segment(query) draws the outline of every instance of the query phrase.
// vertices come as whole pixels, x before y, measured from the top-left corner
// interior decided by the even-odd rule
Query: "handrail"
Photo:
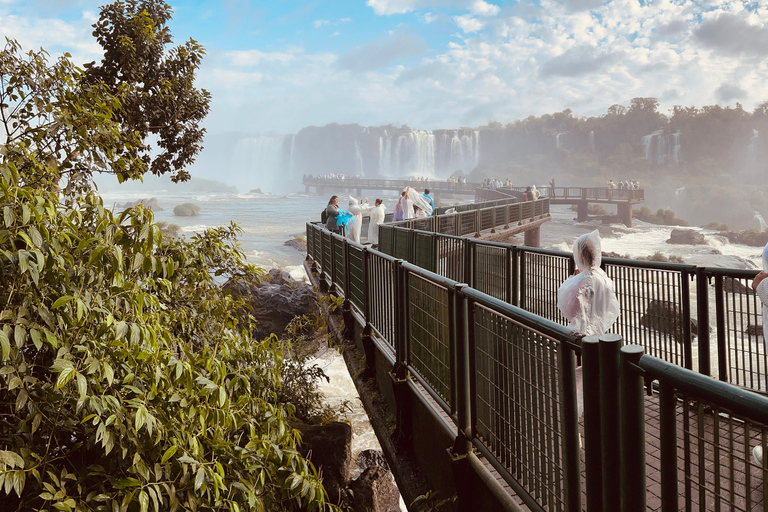
[[[662,431],[669,455],[662,462],[662,492],[669,507],[677,503],[677,450],[669,447],[681,414],[674,408],[696,404],[699,419],[708,406],[727,413],[735,425],[759,425],[763,439],[744,438],[738,454],[715,439],[722,453],[728,453],[732,463],[750,464],[743,447],[768,441],[768,401],[744,389],[764,389],[766,376],[764,344],[739,331],[746,326],[760,326],[760,302],[748,286],[755,270],[723,269],[684,264],[603,258],[603,267],[615,283],[622,311],[611,342],[640,340],[650,355],[627,359],[611,371],[611,359],[597,361],[578,337],[567,329],[553,304],[559,284],[574,270],[573,256],[569,252],[518,246],[408,228],[410,221],[382,225],[393,236],[380,252],[333,234],[316,224],[307,223],[308,255],[322,275],[376,336],[390,349],[396,367],[403,368],[427,388],[438,404],[457,422],[457,436],[467,436],[532,510],[581,510],[579,465],[573,358],[582,355],[593,376],[621,374],[624,393],[619,401],[616,380],[599,379],[591,384],[600,387],[610,403],[599,410],[585,404],[586,449],[596,449],[604,459],[587,458],[587,508],[601,500],[594,489],[610,488],[609,509],[619,500],[638,499],[624,510],[641,510],[645,503],[645,465],[640,471],[638,450],[644,450],[643,423],[652,420],[632,407],[641,407],[643,379],[659,381]],[[602,451],[595,447],[595,420],[613,414],[612,430],[621,416],[621,448]],[[699,327],[716,326],[718,382],[709,377],[709,332],[699,332],[699,345],[694,345],[693,312],[698,313]],[[509,412],[531,413],[518,399],[542,401],[539,409],[558,416],[518,419]],[[538,444],[519,451],[520,439],[537,439],[540,434],[546,446],[561,450],[562,460],[552,461]],[[622,468],[600,473],[600,467],[618,468],[618,453],[636,453],[632,460],[621,459]],[[559,392],[535,387],[558,378]],[[528,371],[545,371],[552,364],[555,372],[525,377]],[[686,480],[684,486],[697,485],[701,493],[708,483]],[[463,269],[458,279],[447,276],[448,269]],[[468,216],[494,209],[478,205]],[[537,214],[536,201],[527,203],[533,219]],[[545,481],[555,490],[547,494],[538,485]],[[698,373],[693,371],[694,356],[699,355]],[[440,216],[429,222],[440,229]],[[707,305],[714,300],[715,319]],[[560,432],[550,432],[551,425],[559,425]],[[361,270],[354,267],[356,259],[363,262]],[[587,428],[587,409],[592,427]],[[705,448],[697,447],[700,458]]]

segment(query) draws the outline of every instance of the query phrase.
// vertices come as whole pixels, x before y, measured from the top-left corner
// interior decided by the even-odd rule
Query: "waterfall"
[[[443,131],[413,130],[399,135],[389,135],[386,131],[379,138],[379,175],[392,177],[407,176],[429,177],[435,179],[443,179],[459,169],[469,173],[479,162],[479,148],[480,132],[476,130],[449,130]]]
[[[236,144],[232,156],[232,167],[227,178],[242,191],[246,192],[252,189],[259,188],[264,192],[275,193],[283,193],[292,191],[296,188],[288,172],[291,163],[286,161],[284,148],[286,140],[285,136],[261,136],[239,139]]]
[[[680,159],[680,131],[678,130],[677,132],[668,136],[669,155],[673,158],[676,163],[679,163]]]
[[[289,155],[290,161],[289,166],[290,172],[290,176],[295,178],[297,173],[296,172],[295,150],[296,142],[296,135],[291,135],[290,152],[290,157]]]
[[[645,158],[652,163],[659,164],[663,163],[664,159],[667,154],[667,142],[666,137],[663,137],[663,130],[658,130],[650,134],[642,137],[642,142],[645,149]]]
[[[356,172],[363,176],[364,176],[363,161],[359,143],[359,136],[355,136],[355,148]]]
[[[680,196],[684,195],[685,191],[685,187],[681,187],[675,190],[675,196],[681,197]]]
[[[756,156],[756,148],[759,137],[759,132],[753,128],[753,134],[750,140],[748,147],[748,162],[751,164],[755,164],[757,159]]]
[[[760,228],[761,231],[765,231],[768,226],[765,221],[761,214],[757,211],[754,211],[754,218],[759,222]]]
[[[596,152],[595,138],[595,134],[594,131],[590,131],[589,134],[589,146],[592,152]]]
[[[556,149],[563,149],[562,146],[562,136],[567,132],[558,132],[555,137],[556,147]]]

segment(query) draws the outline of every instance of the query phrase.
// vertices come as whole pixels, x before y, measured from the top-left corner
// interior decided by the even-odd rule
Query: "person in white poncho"
[[[379,226],[384,220],[386,207],[381,199],[375,199],[375,205],[370,212],[370,219],[368,231],[368,242],[371,243],[374,249],[378,249]]]
[[[418,207],[427,216],[431,216],[433,209],[429,199],[425,197],[420,193],[410,187],[406,187],[404,191],[410,205],[410,217],[404,207],[404,219],[414,218],[416,215],[413,207]]]
[[[370,207],[367,201],[364,205],[360,205],[357,199],[351,196],[349,198],[349,204],[348,211],[352,216],[352,222],[347,227],[347,237],[354,242],[360,243],[361,235],[363,213],[369,211]]]
[[[762,270],[754,279],[752,283],[752,289],[756,291],[759,298],[762,304],[762,317],[764,342],[768,352],[768,279],[765,278],[768,277],[768,243],[764,248],[762,254]],[[763,466],[763,450],[761,446],[756,446],[753,450],[753,456],[758,465]]]
[[[599,234],[596,230],[578,238],[574,244],[573,252],[577,268],[575,274],[567,279],[559,288],[557,305],[563,316],[569,320],[568,326],[576,332],[588,335],[600,335],[608,331],[620,314],[620,307],[615,294],[613,282],[600,267],[601,259],[601,247]]]

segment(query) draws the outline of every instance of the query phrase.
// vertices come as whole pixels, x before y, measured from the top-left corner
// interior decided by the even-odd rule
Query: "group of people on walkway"
[[[621,180],[617,183],[613,179],[609,179],[607,183],[608,188],[612,189],[627,190],[640,190],[640,184],[639,180]]]
[[[362,203],[356,198],[349,196],[347,210],[342,210],[339,205],[339,196],[333,195],[324,211],[321,219],[329,231],[340,234],[357,243],[361,243],[363,216],[367,214],[370,218],[367,236],[367,240],[374,248],[378,248],[379,225],[385,220],[386,208],[381,198],[376,199],[372,207],[367,198]],[[430,189],[425,189],[423,193],[409,187],[402,191],[396,204],[393,220],[397,221],[415,218],[421,216],[431,216],[434,209],[434,201],[430,195]]]

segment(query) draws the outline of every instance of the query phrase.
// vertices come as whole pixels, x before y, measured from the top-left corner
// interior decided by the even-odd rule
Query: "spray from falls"
[[[758,130],[753,129],[753,134],[749,142],[747,154],[748,162],[753,165],[756,163],[757,159],[756,150],[759,137],[759,133]]]
[[[590,131],[589,134],[589,146],[592,152],[596,152],[595,133],[594,131]]]
[[[760,228],[761,231],[765,231],[768,226],[765,221],[763,217],[758,211],[754,211],[754,218],[759,222]]]

